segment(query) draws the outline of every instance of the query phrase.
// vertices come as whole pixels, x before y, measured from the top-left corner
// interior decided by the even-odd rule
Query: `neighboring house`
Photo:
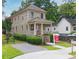
[[[56,23],[55,24],[52,28],[53,33],[54,32],[57,32],[63,34],[61,33],[65,34],[68,34],[72,32],[76,32],[76,19],[74,17],[73,19],[71,18],[65,17],[67,16],[63,16],[61,17],[60,17],[59,21]]]
[[[31,4],[32,5],[30,5],[23,9],[18,11],[13,15],[11,16],[12,26],[11,32],[13,33],[17,33],[29,35],[39,35],[47,33],[52,33],[52,23],[54,22],[46,20],[45,15],[46,11],[36,6]],[[47,27],[50,27],[51,28],[49,32],[49,28],[47,31],[46,29]]]

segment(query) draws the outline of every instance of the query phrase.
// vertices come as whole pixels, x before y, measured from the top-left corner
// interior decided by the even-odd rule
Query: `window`
[[[28,30],[28,26],[26,24],[26,30]]]
[[[16,27],[16,32],[17,30],[17,25]]]
[[[53,29],[56,30],[56,28]]]
[[[41,13],[41,19],[43,19],[43,13]]]
[[[66,31],[68,31],[68,27],[66,27]]]
[[[22,26],[22,31],[23,29],[23,24]]]
[[[18,15],[18,19],[19,21],[19,17]]]
[[[31,12],[31,18],[35,17],[34,16],[34,12]]]
[[[15,20],[16,22],[16,17]]]
[[[71,25],[74,26],[76,26],[76,24]]]
[[[34,30],[34,25],[32,23],[30,26],[30,30]]]
[[[24,20],[24,17],[22,15],[22,20]]]
[[[76,27],[73,27],[73,30],[76,30]]]

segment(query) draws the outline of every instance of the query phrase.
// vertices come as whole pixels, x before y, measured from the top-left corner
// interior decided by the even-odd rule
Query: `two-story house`
[[[13,33],[17,33],[29,35],[39,35],[47,33],[51,33],[52,31],[52,23],[54,22],[46,20],[45,15],[46,11],[36,6],[31,4],[32,5],[30,5],[25,8],[21,10],[16,12],[15,14],[11,16],[12,25],[11,32]],[[49,30],[47,31],[46,31],[46,27],[50,27],[51,28],[50,32]]]

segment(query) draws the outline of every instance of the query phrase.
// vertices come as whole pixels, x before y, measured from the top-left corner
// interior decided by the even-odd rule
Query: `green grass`
[[[12,59],[12,58],[17,56],[23,54],[22,52],[14,48],[9,44],[4,44],[6,45],[2,45],[2,59]]]
[[[56,47],[50,46],[43,46],[43,47],[48,49],[49,50],[56,50],[61,49]]]
[[[11,44],[14,44],[13,42],[9,41],[8,45],[6,39],[5,41],[6,37],[5,35],[2,35],[2,40],[4,43],[2,45],[2,59],[11,59],[24,53],[22,53],[22,52],[12,47]],[[21,41],[16,40],[15,43],[16,44],[17,43],[24,43]]]
[[[70,55],[75,56],[76,56],[76,52],[71,53],[73,52],[69,53]]]
[[[63,46],[67,48],[67,47],[71,47],[71,44],[67,42],[61,41],[55,44],[62,46]]]
[[[6,35],[3,34],[2,36],[2,40],[5,40],[6,39]]]

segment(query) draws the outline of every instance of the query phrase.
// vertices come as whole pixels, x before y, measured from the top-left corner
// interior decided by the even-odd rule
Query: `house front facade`
[[[52,33],[52,24],[54,22],[46,20],[45,15],[46,11],[34,5],[30,5],[25,8],[16,12],[15,14],[11,16],[12,27],[11,30],[12,33],[17,33],[29,35],[41,35],[47,33]],[[49,27],[51,28],[49,31],[49,28],[47,32],[46,29],[46,28]]]
[[[76,32],[76,19],[74,18],[75,19],[68,18],[64,16],[62,16],[58,22],[59,23],[57,23],[52,27],[52,31],[55,32],[57,32],[61,34],[68,34],[74,32]]]

